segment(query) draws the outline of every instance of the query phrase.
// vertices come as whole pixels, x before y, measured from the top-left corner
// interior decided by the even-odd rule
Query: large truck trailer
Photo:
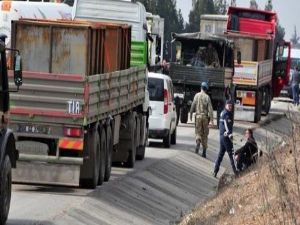
[[[19,152],[19,167],[13,171],[13,180],[17,182],[68,185],[80,185],[89,188],[94,188],[110,178],[112,161],[119,162],[129,167],[134,167],[135,159],[144,159],[147,133],[147,107],[144,111],[146,80],[147,73],[145,66],[130,68],[130,60],[131,30],[130,26],[107,23],[79,21],[50,21],[21,20],[12,22],[12,46],[21,50],[23,58],[23,76],[26,81],[21,91],[11,95],[10,126],[15,133]]]

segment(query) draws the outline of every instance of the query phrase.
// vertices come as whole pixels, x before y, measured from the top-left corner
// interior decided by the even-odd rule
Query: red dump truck
[[[273,97],[278,97],[284,85],[288,84],[289,79],[290,61],[290,44],[283,41],[279,41],[276,35],[277,23],[277,14],[274,12],[245,8],[233,7],[229,7],[228,14],[228,20],[225,34],[229,39],[234,40],[236,61],[233,82],[236,88],[235,93],[236,104],[235,105],[235,119],[240,120],[256,122],[260,121],[262,114],[268,114],[270,109],[271,103]],[[284,49],[288,49],[288,57],[283,57]]]
[[[13,180],[17,182],[68,185],[79,185],[89,188],[94,188],[110,178],[112,161],[119,162],[131,168],[135,166],[135,159],[144,159],[147,134],[148,107],[144,107],[147,73],[145,66],[130,68],[131,26],[96,22],[75,21],[71,22],[63,21],[47,21],[21,20],[12,22],[12,47],[21,49],[23,60],[23,76],[26,81],[21,91],[11,95],[10,126],[15,133],[19,152],[19,167],[13,171]]]

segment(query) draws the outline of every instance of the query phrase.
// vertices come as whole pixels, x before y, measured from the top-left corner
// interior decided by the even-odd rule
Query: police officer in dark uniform
[[[233,133],[232,135],[233,129],[233,112],[232,114],[233,107],[233,103],[230,99],[226,101],[225,109],[221,112],[220,119],[219,127],[220,133],[220,148],[217,160],[215,161],[214,176],[216,177],[220,167],[220,165],[223,159],[225,152],[227,152],[229,156],[231,165],[233,170],[234,174],[237,174],[237,172],[235,164],[233,157]]]

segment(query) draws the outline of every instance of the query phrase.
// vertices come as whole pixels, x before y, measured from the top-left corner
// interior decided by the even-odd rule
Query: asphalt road
[[[43,225],[62,224],[174,224],[183,215],[188,212],[197,204],[215,194],[219,180],[212,176],[213,163],[217,156],[219,145],[218,129],[211,129],[209,137],[209,147],[206,160],[194,153],[194,128],[192,123],[179,125],[177,133],[177,144],[168,149],[163,148],[162,143],[155,141],[147,148],[145,160],[137,162],[134,169],[119,168],[113,167],[111,180],[95,190],[89,190],[77,188],[45,186],[19,185],[14,185],[13,190],[11,207],[8,224],[15,225],[39,224]],[[235,123],[235,135],[234,144],[237,149],[242,143],[242,134],[245,128],[253,126],[260,147],[264,148],[267,139],[274,144],[279,144],[282,140],[284,134],[289,134],[290,124],[281,116],[287,112],[289,103],[281,101],[274,101],[270,115],[263,118],[260,124],[240,122]],[[229,161],[226,155],[222,165],[229,172],[231,172]]]

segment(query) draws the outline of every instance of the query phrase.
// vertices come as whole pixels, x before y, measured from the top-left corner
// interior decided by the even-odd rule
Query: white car
[[[173,87],[172,81],[169,76],[157,73],[148,73],[148,87],[150,102],[151,113],[149,117],[149,138],[158,139],[163,139],[164,147],[169,148],[171,144],[176,144],[176,110],[174,102],[174,98]]]

